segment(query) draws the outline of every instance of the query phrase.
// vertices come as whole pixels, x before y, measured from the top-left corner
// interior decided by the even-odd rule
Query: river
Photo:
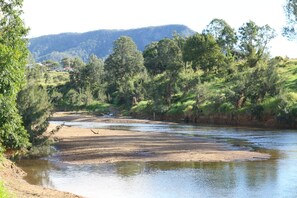
[[[254,150],[272,154],[269,160],[260,161],[203,163],[151,162],[126,162],[96,165],[72,165],[63,163],[54,158],[35,160],[23,160],[19,165],[29,174],[25,179],[30,183],[65,191],[91,198],[100,197],[124,197],[139,198],[164,197],[168,198],[179,197],[244,197],[263,197],[276,198],[280,197],[297,198],[297,131],[291,130],[275,130],[228,127],[218,127],[183,125],[155,124],[136,124],[77,122],[66,122],[65,124],[71,126],[94,128],[124,129],[133,131],[150,132],[162,132],[182,136],[206,137],[218,142],[228,142],[233,149]],[[63,122],[52,122],[60,125]]]

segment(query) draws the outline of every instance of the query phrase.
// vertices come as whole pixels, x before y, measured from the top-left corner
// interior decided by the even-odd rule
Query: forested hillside
[[[167,26],[151,27],[141,28],[137,29],[125,30],[100,30],[83,33],[65,33],[57,35],[53,35],[43,36],[35,38],[30,39],[29,49],[38,63],[44,60],[52,60],[59,61],[65,57],[79,57],[86,62],[90,55],[93,54],[101,58],[107,57],[112,51],[113,42],[121,36],[127,36],[131,37],[136,44],[139,50],[143,50],[147,44],[152,43],[150,42],[158,41],[166,37],[168,38],[172,38],[173,34],[176,33],[180,35],[187,36],[194,34],[194,31],[185,26],[181,25],[165,25]]]
[[[296,61],[281,57],[271,57],[269,53],[269,43],[276,35],[274,30],[267,25],[260,26],[251,21],[246,22],[237,30],[233,29],[228,23],[220,19],[214,19],[201,33],[197,33],[187,37],[176,35],[171,38],[164,38],[156,42],[149,43],[141,53],[136,44],[131,37],[123,36],[116,38],[110,54],[103,60],[92,54],[85,63],[78,58],[64,58],[60,64],[65,68],[69,68],[69,81],[64,84],[55,85],[45,71],[42,75],[45,78],[40,80],[41,84],[52,84],[47,87],[51,99],[58,110],[90,110],[99,114],[108,112],[109,105],[122,109],[125,115],[155,119],[176,120],[182,120],[191,122],[242,125],[295,128],[297,121],[297,80],[296,76],[297,68]],[[60,65],[49,61],[44,61],[44,65]],[[38,71],[38,67],[30,69],[34,70]]]

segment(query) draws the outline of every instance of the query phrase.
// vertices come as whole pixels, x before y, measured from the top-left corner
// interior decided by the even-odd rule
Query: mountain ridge
[[[58,61],[65,57],[79,57],[86,61],[91,54],[94,54],[101,58],[105,58],[112,52],[113,42],[121,36],[130,36],[136,44],[139,50],[143,50],[145,46],[152,42],[160,40],[164,38],[172,38],[174,32],[185,37],[193,34],[196,32],[184,25],[164,25],[162,26],[153,26],[130,29],[111,29],[93,30],[88,32],[78,33],[69,32],[57,34],[47,35],[32,38],[28,41],[30,42],[29,49],[37,62],[50,59],[53,60]]]

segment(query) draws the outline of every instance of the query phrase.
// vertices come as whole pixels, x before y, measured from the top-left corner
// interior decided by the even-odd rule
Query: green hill
[[[38,62],[51,59],[52,60],[58,61],[65,57],[81,57],[85,62],[92,53],[99,57],[103,58],[109,55],[112,50],[113,42],[121,36],[127,36],[131,37],[138,47],[138,49],[142,51],[146,45],[154,41],[158,41],[166,37],[171,38],[174,32],[175,33],[185,36],[193,35],[195,32],[187,27],[183,25],[165,25],[167,26],[149,27],[141,28],[137,29],[123,30],[100,30],[83,33],[64,33],[56,35],[48,35],[30,39],[30,44],[29,48],[35,59]]]

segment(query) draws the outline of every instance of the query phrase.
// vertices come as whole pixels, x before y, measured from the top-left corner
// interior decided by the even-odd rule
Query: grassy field
[[[47,71],[43,76],[43,78],[39,79],[38,82],[39,83],[42,85],[55,86],[62,85],[68,82],[69,82],[69,73],[67,72]]]
[[[280,75],[283,79],[283,85],[286,90],[288,90],[288,92],[297,92],[297,60],[292,60],[284,67],[280,67],[279,70]]]

